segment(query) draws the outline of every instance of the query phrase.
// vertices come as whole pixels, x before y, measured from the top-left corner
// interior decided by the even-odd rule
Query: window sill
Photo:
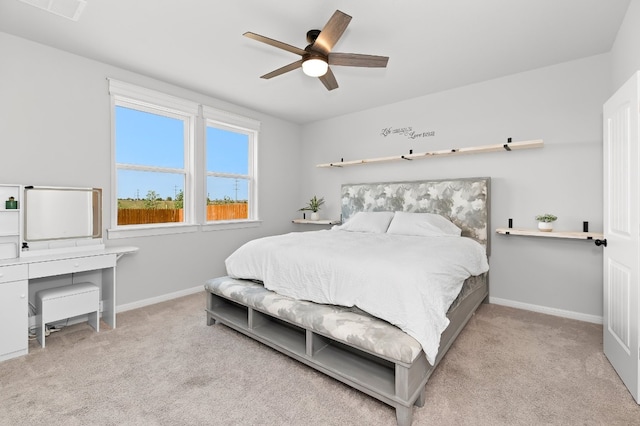
[[[180,225],[170,224],[172,225],[148,226],[132,226],[108,229],[107,231],[109,240],[114,239],[141,237],[151,236],[166,235],[197,232],[198,230],[198,225],[188,224],[178,224]]]
[[[249,221],[222,221],[213,223],[209,223],[201,225],[189,224],[176,224],[153,226],[135,226],[107,229],[108,240],[118,239],[176,234],[197,232],[199,229],[206,232],[213,231],[235,229],[252,228],[260,226],[263,221],[257,220]]]
[[[215,231],[233,229],[254,228],[260,226],[262,222],[261,220],[243,220],[241,221],[227,221],[209,222],[201,226],[202,231],[208,232],[209,231]]]

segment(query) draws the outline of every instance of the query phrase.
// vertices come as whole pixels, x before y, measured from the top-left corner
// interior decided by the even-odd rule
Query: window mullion
[[[185,162],[184,166],[186,170],[185,179],[185,199],[187,202],[185,205],[185,218],[188,218],[189,223],[199,223],[200,221],[198,212],[197,181],[195,178],[195,173],[197,169],[195,162],[195,154],[198,141],[198,136],[196,132],[197,115],[190,117],[187,127],[185,125],[184,134],[185,143],[184,146],[184,156]]]
[[[181,174],[186,174],[187,170],[183,168],[172,168],[155,166],[141,165],[122,163],[117,163],[116,166],[118,169],[127,170],[147,171],[152,172],[172,173]]]
[[[219,177],[237,179],[251,180],[251,175],[239,174],[228,173],[214,172],[209,171],[205,174],[208,176],[215,177]]]

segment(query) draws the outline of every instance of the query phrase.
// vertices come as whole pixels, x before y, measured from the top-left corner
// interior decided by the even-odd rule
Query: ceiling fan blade
[[[312,49],[325,55],[328,55],[331,50],[342,35],[346,29],[352,17],[338,10],[335,12],[326,24],[313,44]]]
[[[334,52],[329,54],[328,59],[328,63],[331,65],[345,66],[362,67],[386,67],[388,62],[389,58],[385,56],[367,55],[363,54],[345,53]]]
[[[320,80],[329,91],[333,90],[339,87],[336,79],[334,74],[333,73],[330,68],[326,71],[328,72],[322,76],[318,77]]]
[[[305,55],[307,52],[304,50],[288,44],[254,33],[250,32],[246,32],[242,35],[247,37],[267,44],[290,52],[296,54],[301,55]]]
[[[269,79],[280,75],[285,73],[296,69],[301,67],[302,65],[303,60],[299,60],[297,61],[292,63],[261,76],[261,78],[265,79]]]

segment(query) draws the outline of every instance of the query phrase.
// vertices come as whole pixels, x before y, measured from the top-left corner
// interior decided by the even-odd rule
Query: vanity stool
[[[91,283],[78,283],[39,291],[36,295],[37,323],[37,338],[43,349],[45,346],[45,324],[89,313],[88,322],[98,333],[99,329],[100,313],[99,287]]]

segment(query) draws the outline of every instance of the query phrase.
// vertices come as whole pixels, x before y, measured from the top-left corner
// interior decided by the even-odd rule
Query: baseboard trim
[[[204,291],[203,284],[198,286],[176,292],[171,293],[151,298],[145,299],[127,304],[121,305],[116,306],[116,312],[119,313],[163,302],[170,300]]]
[[[200,285],[195,287],[164,295],[135,302],[128,304],[116,306],[116,313],[123,312],[163,302],[204,291],[204,286]],[[78,324],[87,321],[87,315],[82,315],[57,321],[51,323],[52,325],[63,326]],[[29,315],[29,330],[36,328],[36,315]],[[101,300],[101,312],[103,311],[102,302]]]
[[[520,302],[507,299],[498,298],[489,296],[489,302],[494,304],[546,314],[598,324],[603,324],[603,318],[600,316],[592,315],[537,305]],[[203,291],[203,286],[199,285],[188,289],[138,301],[132,303],[116,306],[117,313],[131,310],[163,302],[197,293]],[[29,318],[29,327],[35,327],[35,316]],[[84,320],[80,319],[72,323],[81,322]]]
[[[600,316],[585,314],[576,312],[536,305],[505,299],[493,297],[489,297],[489,302],[500,305],[521,309],[557,316],[572,319],[598,324],[603,324],[603,318]]]

